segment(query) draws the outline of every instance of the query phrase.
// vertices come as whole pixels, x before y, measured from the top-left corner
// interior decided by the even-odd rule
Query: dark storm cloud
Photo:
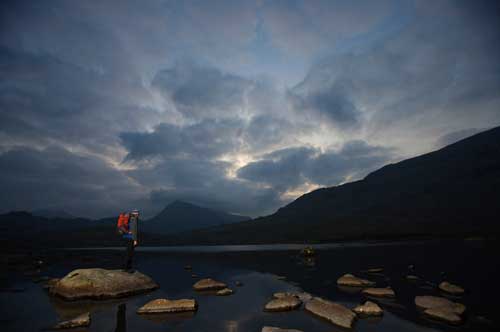
[[[300,112],[312,112],[319,116],[320,121],[325,121],[329,122],[334,126],[340,129],[349,129],[359,124],[361,112],[358,110],[349,94],[352,88],[350,85],[336,81],[329,86],[327,85],[309,92],[300,92],[300,86],[288,92],[288,97],[292,104],[294,109]]]
[[[249,164],[238,170],[238,176],[241,178],[270,185],[280,192],[295,188],[306,182],[324,186],[336,185],[347,180],[355,180],[364,177],[367,173],[376,169],[392,159],[395,153],[391,149],[375,146],[371,146],[362,141],[349,141],[338,151],[328,151],[322,152],[313,148],[302,147],[283,149],[264,156],[262,160]]]
[[[132,180],[106,163],[90,156],[80,156],[59,148],[49,148],[42,150],[37,150],[26,148],[21,148],[6,152],[0,155],[0,182],[2,186],[0,197],[2,204],[2,211],[13,209],[26,209],[55,208],[73,212],[77,215],[87,217],[100,217],[104,215],[114,215],[121,210],[123,204],[131,205],[142,199],[144,194]]]
[[[207,117],[216,115],[222,113],[230,113],[235,111],[237,107],[241,107],[244,103],[244,98],[245,90],[252,86],[252,82],[235,75],[224,73],[217,69],[212,67],[204,67],[194,64],[183,63],[185,64],[179,64],[169,69],[163,70],[157,73],[153,80],[152,85],[172,99],[180,112],[190,117]]]
[[[138,161],[158,157],[174,158],[176,157],[201,158],[212,158],[232,151],[238,147],[238,139],[241,132],[241,122],[234,120],[206,120],[195,124],[184,126],[180,126],[164,123],[160,124],[151,133],[143,132],[125,132],[121,134],[123,144],[129,152],[124,160],[128,161]]]

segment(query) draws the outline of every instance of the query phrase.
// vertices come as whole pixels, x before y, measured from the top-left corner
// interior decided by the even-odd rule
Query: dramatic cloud
[[[500,124],[500,5],[494,1],[336,1],[318,0],[276,1],[127,1],[53,1],[48,2],[32,1],[3,1],[0,6],[0,184],[4,189],[2,210],[47,208],[62,209],[76,215],[106,216],[133,205],[151,216],[172,200],[182,199],[207,206],[254,216],[269,213],[309,190],[359,179],[382,165],[433,150],[477,132],[476,128],[488,128]]]
[[[349,180],[362,178],[370,171],[382,166],[394,157],[394,153],[391,149],[375,146],[371,146],[362,141],[348,141],[339,151],[329,150],[322,152],[317,149],[304,147],[283,149],[266,155],[259,161],[250,163],[238,170],[238,176],[245,179],[266,184],[271,186],[281,193],[294,189],[305,183],[321,186],[335,185]]]

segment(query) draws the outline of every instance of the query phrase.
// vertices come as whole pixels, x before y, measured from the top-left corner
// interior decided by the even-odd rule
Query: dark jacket
[[[139,221],[139,217],[137,217],[131,216],[129,220],[129,232],[131,233],[132,237],[133,240],[136,241],[138,240],[138,231],[139,225],[138,227]]]

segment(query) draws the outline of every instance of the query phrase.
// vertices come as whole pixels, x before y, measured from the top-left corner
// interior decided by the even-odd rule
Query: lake
[[[281,313],[269,313],[262,310],[275,291],[304,291],[342,304],[351,308],[367,299],[356,290],[337,287],[336,281],[342,274],[351,273],[375,281],[379,287],[390,286],[396,291],[396,300],[376,300],[385,311],[383,317],[375,319],[358,319],[353,331],[498,331],[497,311],[500,292],[497,288],[499,272],[496,242],[481,240],[434,241],[375,243],[352,242],[316,245],[317,253],[314,258],[304,258],[298,254],[303,245],[207,246],[183,247],[139,247],[136,255],[135,268],[151,277],[162,286],[153,292],[120,300],[69,302],[49,297],[38,280],[40,276],[61,277],[76,268],[90,267],[119,268],[123,261],[123,248],[94,248],[46,251],[34,254],[30,259],[43,260],[39,271],[20,264],[8,264],[1,275],[0,305],[1,309],[0,326],[1,331],[38,331],[79,313],[90,310],[92,319],[91,326],[83,331],[179,331],[202,332],[223,331],[234,332],[259,331],[266,325],[312,332],[330,332],[343,330],[300,309]],[[452,300],[463,303],[467,306],[466,321],[462,326],[456,327],[424,318],[414,306],[415,295],[441,295],[435,286],[444,278],[466,288],[466,295]],[[136,309],[152,299],[161,297],[172,298],[195,298],[199,305],[197,312],[190,315],[158,315],[149,317],[136,314]],[[191,287],[201,277],[210,277],[227,283],[235,292],[232,296],[220,297],[195,293]],[[421,280],[414,282],[405,279],[410,263]],[[384,269],[383,274],[367,274],[364,270],[379,267]],[[192,271],[184,269],[184,265],[192,265]],[[237,281],[244,283],[240,288],[235,285]]]

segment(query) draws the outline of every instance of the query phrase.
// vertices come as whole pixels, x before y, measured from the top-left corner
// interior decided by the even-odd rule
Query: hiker
[[[126,241],[126,257],[125,264],[123,269],[129,272],[133,272],[132,265],[134,249],[138,244],[138,234],[139,212],[138,210],[134,210],[129,213],[121,213],[119,217],[117,226],[119,232]]]

